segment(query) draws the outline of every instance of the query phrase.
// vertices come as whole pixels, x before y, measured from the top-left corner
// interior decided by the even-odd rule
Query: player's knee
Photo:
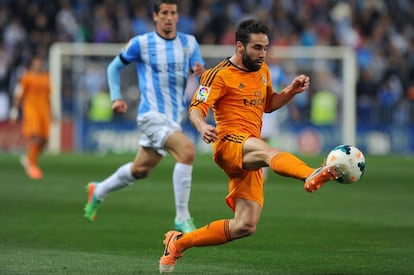
[[[253,235],[256,231],[256,224],[246,224],[244,228],[244,231],[247,237],[248,236]]]
[[[191,148],[188,148],[185,155],[185,159],[187,163],[193,163],[195,159],[196,154],[195,149],[192,145]]]
[[[237,226],[238,225],[236,225],[234,237],[237,238],[241,238],[249,236],[255,233],[256,231],[256,224],[250,223],[242,223]]]
[[[151,169],[150,169],[146,167],[132,167],[132,174],[134,178],[139,179],[143,179],[147,177],[148,177],[149,173]]]
[[[193,145],[189,145],[184,147],[183,148],[179,154],[178,159],[177,157],[177,162],[188,164],[190,164],[194,163],[196,153],[195,149]]]

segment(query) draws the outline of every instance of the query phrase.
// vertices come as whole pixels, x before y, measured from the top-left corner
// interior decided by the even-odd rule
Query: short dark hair
[[[250,39],[250,34],[255,33],[255,34],[260,33],[265,34],[269,37],[269,29],[262,21],[255,19],[246,19],[239,22],[236,29],[236,42],[241,41],[244,45],[248,44],[248,43]]]
[[[161,10],[160,9],[161,4],[174,4],[178,6],[178,0],[154,0],[153,5],[153,10],[156,14],[157,13]]]

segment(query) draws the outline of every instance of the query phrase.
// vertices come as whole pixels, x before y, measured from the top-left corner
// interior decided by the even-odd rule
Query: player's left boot
[[[175,217],[174,223],[175,229],[184,233],[188,233],[193,231],[197,229],[195,225],[194,224],[193,218],[189,218],[188,220],[184,221],[178,221]]]
[[[183,255],[181,251],[177,251],[175,244],[177,240],[181,237],[183,233],[176,231],[170,231],[165,234],[165,238],[163,242],[165,244],[165,248],[163,254],[160,259],[159,264],[159,269],[160,273],[169,273],[174,271],[175,266],[177,259],[181,258]]]
[[[39,179],[43,178],[43,173],[41,169],[36,165],[31,164],[28,159],[26,155],[22,155],[20,158],[20,162],[23,167],[24,168],[27,175],[32,179]]]
[[[29,165],[27,170],[26,171],[28,176],[32,179],[42,179],[43,177],[43,173],[41,169],[38,166],[34,165]]]
[[[314,170],[314,171],[311,175],[307,177],[305,181],[304,188],[307,192],[314,192],[321,188],[322,185],[327,182],[331,180],[335,180],[339,178],[342,174],[342,168],[338,165],[334,165],[332,166],[323,166]]]
[[[95,194],[95,190],[98,183],[94,182],[90,182],[87,186],[86,188],[88,193],[88,197],[87,202],[84,208],[84,217],[85,217],[87,221],[92,222],[94,221],[96,217],[96,213],[101,201],[96,198]]]

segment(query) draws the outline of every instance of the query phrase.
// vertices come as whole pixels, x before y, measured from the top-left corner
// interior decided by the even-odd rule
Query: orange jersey
[[[271,97],[273,90],[269,69],[267,65],[263,64],[259,70],[255,72],[246,71],[234,65],[227,58],[214,67],[205,72],[201,79],[200,85],[193,97],[190,108],[199,108],[206,116],[210,107],[214,112],[214,117],[217,125],[218,139],[222,138],[225,135],[233,133],[244,133],[254,137],[260,137],[262,122],[262,118],[266,103],[266,99]]]
[[[50,117],[50,95],[51,91],[48,73],[34,73],[29,71],[20,78],[20,84],[23,90],[22,99],[23,123],[23,133],[27,136],[34,135],[47,136],[49,131]]]
[[[255,201],[263,208],[264,196],[262,173],[261,169],[251,170],[243,170],[243,143],[250,137],[260,137],[261,132],[263,111],[267,110],[266,105],[271,103],[266,101],[271,99],[273,89],[268,66],[264,63],[257,72],[248,72],[232,64],[229,59],[225,59],[217,65],[203,74],[201,80],[200,85],[193,97],[190,108],[198,108],[206,115],[211,107],[214,113],[218,138],[213,145],[214,152],[213,157],[216,163],[225,171],[229,178],[229,192],[226,198],[227,205],[234,211],[237,198]]]
[[[49,99],[51,91],[50,87],[49,74],[47,73],[34,73],[30,71],[24,74],[20,80],[20,84],[23,90],[22,102],[22,106],[23,112],[31,111],[40,112],[45,111],[49,113],[50,111],[50,101]]]

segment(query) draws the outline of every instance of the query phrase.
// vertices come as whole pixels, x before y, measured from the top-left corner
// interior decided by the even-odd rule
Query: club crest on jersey
[[[263,84],[266,85],[267,84],[267,80],[266,79],[263,75],[261,76]]]
[[[199,101],[203,101],[203,102],[207,101],[209,95],[210,89],[210,87],[203,86],[199,86],[197,94],[197,100]]]

